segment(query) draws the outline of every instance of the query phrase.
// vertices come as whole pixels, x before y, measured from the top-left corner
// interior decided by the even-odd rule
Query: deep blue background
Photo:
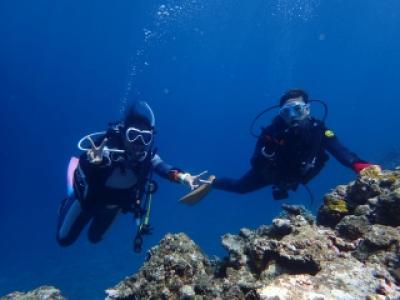
[[[147,1],[86,1],[14,0],[0,2],[0,81],[2,158],[0,216],[0,296],[15,290],[28,290],[44,284],[57,285],[70,299],[101,299],[105,288],[112,286],[125,276],[134,273],[143,261],[144,255],[134,255],[130,249],[134,228],[130,217],[122,216],[101,245],[90,246],[84,233],[76,244],[67,249],[59,248],[55,242],[56,210],[65,192],[65,171],[69,157],[78,154],[75,144],[83,134],[104,129],[108,121],[119,119],[123,105],[135,96],[148,101],[154,109],[157,118],[159,154],[168,162],[194,173],[207,169],[219,176],[227,175],[237,177],[247,170],[255,141],[248,133],[248,127],[254,115],[263,108],[276,103],[282,92],[292,87],[304,87],[313,98],[326,99],[330,110],[328,123],[346,145],[365,159],[375,161],[399,141],[398,125],[400,64],[400,2],[396,0],[321,1],[315,0]],[[219,243],[220,234],[236,232],[242,227],[254,228],[270,221],[280,210],[281,203],[272,201],[269,188],[243,197],[216,191],[196,207],[190,208],[178,204],[176,200],[186,192],[184,187],[160,181],[161,185],[153,207],[152,222],[157,231],[144,242],[146,247],[154,246],[167,232],[185,231],[210,255],[224,255]],[[310,184],[319,203],[325,191],[354,178],[353,173],[331,160],[321,175]],[[301,190],[285,202],[309,204],[307,194]]]

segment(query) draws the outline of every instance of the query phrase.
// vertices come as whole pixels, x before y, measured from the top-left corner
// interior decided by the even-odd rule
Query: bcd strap
[[[153,229],[150,225],[149,222],[151,210],[152,200],[152,195],[156,192],[158,187],[155,181],[149,180],[147,184],[146,191],[145,200],[143,210],[141,207],[141,214],[140,218],[141,222],[138,227],[134,241],[133,248],[136,253],[142,252],[141,251],[143,240],[142,235],[148,235],[152,234]]]
[[[149,223],[151,209],[152,199],[152,195],[157,191],[158,187],[157,183],[152,180],[152,160],[155,154],[155,151],[152,151],[150,155],[141,164],[141,168],[139,173],[139,177],[138,188],[136,194],[134,208],[134,215],[135,219],[139,219],[140,221],[134,240],[133,247],[135,252],[138,253],[141,251],[143,240],[142,235],[147,234],[152,234],[152,229]],[[144,204],[142,199],[144,195]]]
[[[322,126],[323,123],[313,119],[312,121],[313,131],[314,131],[312,135],[316,137],[311,150],[310,154],[307,158],[303,163],[304,167],[303,174],[307,174],[309,170],[313,169],[315,166],[317,156],[320,151],[322,146],[322,142],[324,134],[324,126]]]

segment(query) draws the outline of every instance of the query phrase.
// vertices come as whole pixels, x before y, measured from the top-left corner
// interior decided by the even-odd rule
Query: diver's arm
[[[162,177],[170,180],[177,183],[181,183],[186,185],[190,187],[191,190],[195,189],[205,182],[210,183],[206,180],[202,180],[201,177],[208,172],[205,171],[197,175],[192,175],[189,173],[185,172],[180,169],[173,167],[162,160],[159,155],[156,154],[152,159],[151,163],[152,163],[153,168],[158,175]]]
[[[255,170],[259,169],[263,167],[270,162],[274,155],[276,146],[270,140],[272,136],[272,131],[273,129],[271,125],[266,128],[263,131],[259,138],[258,138],[256,146],[250,161],[252,166]]]
[[[365,161],[359,158],[358,155],[351,151],[342,144],[334,133],[330,130],[326,129],[324,133],[323,142],[325,147],[327,151],[331,154],[343,165],[357,172],[357,165],[361,164],[365,164],[370,165]]]
[[[179,180],[179,175],[182,174],[186,174],[182,170],[174,167],[166,163],[162,160],[158,154],[155,154],[151,161],[152,165],[152,166],[154,170],[159,176],[163,178],[168,179],[174,182],[181,182],[180,178]]]

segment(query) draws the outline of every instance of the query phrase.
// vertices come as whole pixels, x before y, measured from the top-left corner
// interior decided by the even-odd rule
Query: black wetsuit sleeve
[[[349,168],[353,169],[353,164],[356,162],[365,162],[359,158],[358,155],[346,148],[339,140],[337,136],[333,134],[333,135],[330,134],[331,130],[325,129],[323,139],[324,146],[327,151],[334,156],[336,160],[337,160],[343,165]]]
[[[269,163],[269,162],[268,158],[263,155],[263,151],[269,153],[273,153],[275,150],[276,145],[271,141],[272,137],[272,130],[273,132],[272,124],[264,129],[262,133],[258,139],[252,156],[250,162],[253,169],[258,170],[262,169],[265,165]]]
[[[161,159],[159,155],[156,154],[152,159],[151,161],[153,169],[160,177],[167,179],[173,180],[173,176],[172,176],[174,172],[183,172],[183,171],[166,163]]]

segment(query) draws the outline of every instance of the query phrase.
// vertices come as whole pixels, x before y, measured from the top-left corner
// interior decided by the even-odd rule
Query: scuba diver
[[[279,108],[279,115],[275,117],[270,125],[263,129],[258,138],[254,153],[251,159],[251,169],[238,180],[229,178],[218,178],[214,180],[212,186],[216,189],[242,194],[251,192],[267,186],[272,186],[272,193],[275,200],[287,199],[289,190],[296,191],[299,185],[304,185],[310,194],[312,200],[312,195],[306,184],[320,172],[329,157],[327,152],[334,156],[341,164],[357,172],[373,165],[361,159],[342,145],[332,130],[328,129],[324,123],[327,112],[326,104],[318,100],[309,100],[308,94],[300,89],[293,89],[288,91],[281,97],[279,105],[274,106],[264,111],[255,118],[251,127],[262,114],[275,108]],[[323,119],[319,120],[311,116],[310,107],[310,102],[321,102],[325,108],[325,115]]]
[[[57,231],[57,241],[62,246],[69,246],[76,240],[85,226],[90,223],[88,231],[88,238],[90,242],[97,243],[101,241],[105,233],[120,213],[132,213],[136,221],[137,230],[134,242],[134,250],[140,253],[142,242],[142,235],[151,233],[152,229],[149,224],[152,195],[158,187],[152,178],[153,171],[163,178],[189,186],[193,193],[201,184],[200,179],[206,172],[194,176],[177,168],[171,166],[162,160],[154,148],[155,120],[154,115],[149,105],[145,102],[135,102],[127,111],[122,122],[111,124],[107,131],[88,135],[79,141],[78,148],[84,152],[79,158],[73,157],[70,162],[67,175],[68,197],[62,201],[59,211],[59,217]]]

